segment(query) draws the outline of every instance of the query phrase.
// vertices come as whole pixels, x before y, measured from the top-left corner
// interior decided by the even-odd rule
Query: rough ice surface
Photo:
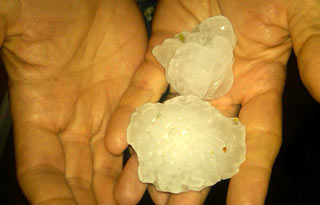
[[[215,16],[207,19],[194,28],[191,32],[186,31],[175,35],[173,39],[166,39],[160,46],[156,46],[152,52],[161,65],[165,68],[167,81],[175,91],[182,95],[195,95],[202,99],[209,100],[222,96],[229,91],[233,83],[233,75],[232,68],[234,59],[233,56],[233,50],[236,44],[236,37],[233,30],[232,25],[226,17],[222,16]]]
[[[246,150],[245,143],[245,126],[236,118],[227,118],[207,102],[202,100],[195,96],[179,96],[165,102],[164,104],[158,103],[154,104],[148,103],[140,107],[132,114],[130,123],[127,132],[127,141],[133,148],[137,154],[139,163],[138,174],[141,182],[154,184],[157,190],[167,192],[176,193],[185,192],[191,190],[198,191],[206,187],[214,184],[222,179],[226,179],[231,177],[237,173],[241,164],[245,159]]]

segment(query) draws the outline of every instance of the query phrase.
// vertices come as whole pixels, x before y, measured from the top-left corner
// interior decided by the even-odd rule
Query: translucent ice
[[[227,93],[230,89],[233,83],[233,75],[232,71],[233,61],[233,50],[236,44],[236,37],[233,30],[232,25],[226,17],[222,16],[215,16],[207,19],[194,28],[191,32],[184,32],[176,34],[174,38],[165,40],[160,46],[156,46],[153,50],[153,54],[160,63],[166,70],[166,76],[167,80],[175,91],[182,95],[194,95],[206,100],[217,98]]]
[[[127,141],[133,148],[137,154],[139,163],[138,174],[141,182],[154,184],[158,190],[167,192],[178,193],[193,190],[197,191],[214,184],[222,179],[230,178],[238,172],[240,164],[245,160],[245,128],[237,118],[228,118],[224,116],[207,102],[200,99],[194,96],[179,96],[167,101],[163,104],[158,103],[154,104],[149,103],[140,107],[132,114],[130,123],[127,132]]]

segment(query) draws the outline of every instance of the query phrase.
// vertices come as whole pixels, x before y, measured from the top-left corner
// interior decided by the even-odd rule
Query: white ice
[[[127,132],[127,141],[133,148],[137,154],[139,163],[138,174],[141,182],[154,184],[157,190],[167,192],[176,193],[185,192],[191,190],[198,191],[206,187],[214,184],[222,179],[226,179],[231,177],[238,172],[240,164],[245,160],[246,147],[245,146],[245,126],[236,118],[227,118],[207,102],[202,100],[195,96],[179,96],[167,101],[163,104],[159,103],[154,104],[149,103],[137,108],[136,112],[132,114],[130,123]]]
[[[222,16],[215,16],[207,19],[197,26],[190,32],[186,31],[181,33],[176,34],[173,38],[165,40],[160,46],[156,46],[153,50],[153,54],[166,71],[166,77],[168,82],[175,91],[182,95],[195,95],[202,99],[209,100],[222,96],[229,91],[233,83],[233,75],[232,68],[234,59],[233,56],[233,50],[236,44],[236,37],[233,30],[232,25],[226,17]]]

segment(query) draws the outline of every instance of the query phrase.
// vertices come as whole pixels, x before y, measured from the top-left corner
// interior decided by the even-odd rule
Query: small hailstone
[[[157,190],[174,193],[185,192],[191,190],[198,191],[206,187],[214,184],[222,179],[230,178],[238,172],[240,164],[245,160],[245,126],[236,118],[227,118],[207,102],[200,99],[194,96],[179,96],[167,101],[163,104],[159,103],[154,104],[149,103],[137,108],[136,112],[132,114],[130,123],[127,132],[127,141],[133,148],[137,154],[139,163],[138,174],[141,182],[154,184]]]
[[[233,75],[232,71],[233,61],[233,50],[236,44],[236,37],[233,30],[232,25],[226,17],[222,16],[215,16],[207,19],[194,28],[191,32],[184,32],[176,34],[173,38],[165,40],[160,46],[156,46],[152,52],[161,65],[165,68],[167,80],[175,91],[182,95],[194,95],[202,99],[209,100],[219,97],[227,93],[230,89],[233,83]]]

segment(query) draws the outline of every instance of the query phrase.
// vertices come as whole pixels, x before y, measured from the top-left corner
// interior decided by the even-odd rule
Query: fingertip
[[[142,198],[146,189],[147,185],[148,184],[141,183],[138,177],[138,161],[136,155],[137,154],[133,154],[128,161],[115,187],[115,197],[118,203],[121,204],[138,204],[138,203]]]
[[[128,145],[126,138],[127,127],[128,127],[130,119],[131,114],[134,110],[133,108],[123,107],[119,107],[113,114],[110,120],[107,131],[106,130],[105,142],[105,146],[108,151],[112,154],[117,155],[121,154],[127,147]]]
[[[148,191],[150,196],[152,200],[155,204],[167,204],[169,197],[169,193],[167,192],[163,192],[157,191],[154,185],[149,185],[148,187]]]
[[[320,76],[319,69],[320,69],[319,64],[319,56],[320,34],[311,32],[309,35],[302,39],[304,40],[300,46],[297,42],[301,42],[301,36],[294,38],[295,42],[294,47],[296,51],[299,71],[301,79],[307,89],[314,99],[320,102],[320,89],[319,80]]]
[[[107,137],[105,139],[105,146],[108,152],[113,155],[119,155],[125,150],[128,145],[128,143],[124,142],[122,139],[116,138],[111,139]]]
[[[188,204],[192,205],[197,204],[203,204],[210,190],[210,187],[208,187],[200,191],[192,191],[175,194],[170,196],[168,204],[170,205],[179,204],[183,204],[188,205]]]
[[[301,68],[300,75],[303,83],[312,97],[317,101],[320,102],[320,86],[318,82],[319,82],[320,76],[319,72],[316,72],[315,69],[307,69],[303,70]]]
[[[105,145],[106,149],[110,154],[115,155],[120,155],[123,151],[125,146],[122,142],[117,139],[110,139],[110,138],[106,136],[105,141]]]

